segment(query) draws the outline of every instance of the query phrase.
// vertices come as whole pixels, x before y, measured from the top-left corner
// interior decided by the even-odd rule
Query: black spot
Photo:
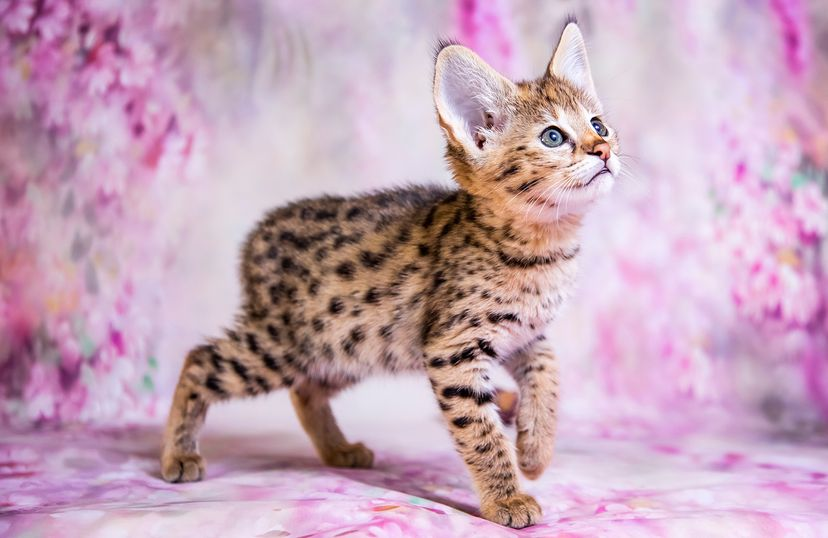
[[[450,405],[445,402],[441,401],[438,401],[438,404],[441,410],[445,412],[451,410],[452,408]]]
[[[353,280],[355,272],[355,268],[352,262],[342,262],[336,267],[335,272],[341,277],[346,280]]]
[[[272,259],[276,259],[278,256],[278,249],[274,246],[270,246],[266,254],[268,258]]]
[[[337,213],[334,211],[322,209],[316,212],[314,216],[315,220],[319,221],[328,220],[332,220],[337,217]]]
[[[410,240],[411,236],[411,227],[405,226],[401,228],[397,237],[397,241],[400,243],[406,243]]]
[[[502,251],[498,251],[498,256],[501,262],[508,266],[526,269],[532,268],[539,265],[546,265],[555,263],[560,260],[566,261],[577,255],[579,251],[579,247],[567,252],[560,251],[544,256],[518,257],[509,255]]]
[[[278,305],[281,299],[279,290],[278,286],[274,285],[270,286],[268,290],[271,302],[274,305]]]
[[[477,350],[470,347],[468,347],[463,349],[463,350],[452,355],[449,360],[450,364],[454,366],[462,362],[474,359],[477,354]]]
[[[346,220],[351,221],[355,219],[360,216],[363,212],[362,208],[358,207],[354,207],[350,209],[349,209],[347,213],[346,214]]]
[[[337,237],[334,242],[333,247],[334,249],[338,249],[343,246],[347,244],[355,244],[360,242],[362,235],[358,233],[351,235],[342,235]]]
[[[521,168],[517,164],[513,164],[508,168],[503,171],[497,179],[497,181],[501,181],[519,172]]]
[[[271,324],[268,324],[266,328],[269,336],[274,343],[280,343],[280,334],[278,328]]]
[[[517,187],[516,192],[525,192],[529,190],[542,180],[540,178],[536,178],[529,181],[523,183]]]
[[[379,329],[378,334],[384,339],[388,339],[392,335],[393,327],[392,325],[384,325]]]
[[[341,346],[343,350],[347,355],[352,356],[354,355],[356,343],[351,339],[346,339],[341,342]]]
[[[188,399],[191,400],[195,400],[199,398],[199,395],[196,393],[195,392],[191,392],[189,395]]]
[[[322,261],[327,257],[328,253],[328,249],[325,247],[321,247],[315,252],[314,257],[317,262],[321,262]]]
[[[418,249],[419,255],[424,257],[429,255],[430,251],[429,246],[422,243],[418,245]]]
[[[509,312],[487,312],[487,319],[492,323],[499,323],[503,321],[516,322],[520,321],[517,314]]]
[[[281,266],[283,270],[290,272],[295,266],[293,259],[289,257],[286,257],[281,260]]]
[[[210,354],[210,360],[214,370],[218,372],[223,372],[224,370],[223,362],[224,360],[222,356],[214,349],[211,349]]]
[[[312,323],[313,329],[317,332],[321,332],[323,331],[325,326],[324,321],[320,318],[318,317],[313,319]]]
[[[211,374],[206,377],[205,385],[208,389],[220,396],[224,397],[228,395],[227,391],[223,388],[218,378],[215,375]]]
[[[280,369],[278,363],[274,357],[268,353],[263,353],[261,356],[262,361],[267,368],[272,371],[276,372],[280,372]]]
[[[297,248],[301,250],[306,250],[310,245],[311,241],[307,238],[296,236],[293,232],[287,231],[283,231],[280,235],[280,241],[288,242],[292,244]]]
[[[489,443],[486,443],[475,446],[475,451],[480,454],[484,454],[492,450],[493,448],[492,444]]]
[[[252,333],[246,333],[247,346],[250,351],[255,354],[259,352],[260,348],[256,336]]]
[[[333,314],[338,314],[342,312],[344,308],[344,304],[342,300],[337,297],[331,299],[329,306],[329,312]]]
[[[478,339],[477,341],[479,349],[484,353],[489,356],[495,358],[497,355],[490,341],[483,339]]]
[[[526,146],[524,145],[520,145],[515,148],[515,151],[519,151],[518,152],[526,150]]]
[[[264,378],[260,376],[254,376],[254,380],[262,392],[266,393],[271,391],[272,387],[268,381]]]
[[[446,282],[446,280],[444,276],[442,271],[437,271],[434,275],[433,284],[431,288],[436,289]]]
[[[443,398],[449,398],[456,397],[475,400],[478,405],[482,405],[493,401],[493,395],[489,392],[476,392],[473,388],[465,386],[448,386],[443,389],[442,394]]]
[[[245,382],[249,382],[250,379],[248,369],[242,364],[236,360],[231,360],[230,364],[236,374]]]
[[[364,332],[361,326],[356,326],[351,330],[350,334],[350,338],[356,343],[361,342],[365,338]]]
[[[472,418],[466,416],[462,416],[452,420],[452,424],[459,428],[464,428],[473,422]]]
[[[429,228],[433,224],[436,214],[438,208],[437,204],[430,209],[423,222],[423,228]]]
[[[384,255],[375,253],[370,251],[362,251],[360,254],[360,260],[363,265],[368,268],[373,269],[377,269],[384,263],[385,259]]]
[[[433,368],[439,368],[445,366],[447,363],[445,359],[438,357],[434,357],[436,358],[432,358],[429,362],[429,366]]]
[[[379,300],[381,296],[381,292],[376,288],[372,286],[365,294],[364,298],[364,302],[370,304],[376,304]]]
[[[308,293],[312,296],[316,296],[319,290],[320,284],[319,280],[314,279],[310,283],[308,289]]]

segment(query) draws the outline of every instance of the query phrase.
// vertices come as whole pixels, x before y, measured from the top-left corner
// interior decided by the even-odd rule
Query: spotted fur
[[[599,143],[617,148],[614,132],[606,140],[596,134],[583,114],[598,116],[600,106],[592,93],[550,69],[540,80],[503,86],[502,102],[480,110],[480,127],[466,138],[457,134],[469,126],[446,113],[441,77],[461,62],[482,77],[495,75],[472,52],[450,44],[438,53],[434,88],[439,120],[447,136],[447,158],[460,188],[410,187],[353,197],[325,197],[300,201],[269,212],[250,234],[242,249],[243,306],[231,331],[191,350],[185,361],[169,416],[161,462],[165,481],[197,481],[205,475],[196,437],[209,405],[230,398],[263,394],[279,388],[289,389],[298,416],[324,463],[335,466],[370,467],[374,456],[363,444],[348,442],[336,424],[328,400],[338,392],[377,372],[421,371],[427,375],[459,453],[467,465],[480,496],[483,516],[512,528],[530,525],[540,517],[539,505],[521,490],[517,469],[531,479],[541,474],[552,457],[558,387],[554,354],[543,335],[570,291],[575,276],[581,212],[558,207],[567,203],[566,190],[554,190],[562,182],[581,181],[582,199],[602,192],[575,173]],[[506,366],[520,386],[517,451],[507,442],[495,404],[490,372],[498,363]],[[572,148],[553,154],[537,140],[544,127],[559,120],[572,130]]]

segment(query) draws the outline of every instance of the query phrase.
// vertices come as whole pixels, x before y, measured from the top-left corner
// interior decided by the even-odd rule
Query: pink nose
[[[598,156],[600,158],[605,162],[609,159],[611,153],[611,149],[608,143],[604,142],[600,142],[593,147],[592,151],[588,152],[589,154]]]

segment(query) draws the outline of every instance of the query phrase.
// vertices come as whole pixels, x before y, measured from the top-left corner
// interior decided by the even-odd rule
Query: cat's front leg
[[[456,346],[433,347],[427,351],[427,369],[432,386],[457,448],[468,467],[481,500],[481,513],[485,518],[497,523],[514,528],[522,528],[536,523],[541,518],[541,510],[534,498],[520,491],[513,447],[502,431],[502,425],[493,401],[494,391],[489,376],[491,366],[487,352],[491,347],[476,341],[472,343]]]
[[[507,366],[519,386],[520,398],[516,422],[518,434],[517,441],[517,452],[519,467],[526,477],[532,479],[539,477],[550,463],[553,455],[557,420],[558,384],[558,375],[556,361],[552,348],[545,340],[540,340],[512,357]]]

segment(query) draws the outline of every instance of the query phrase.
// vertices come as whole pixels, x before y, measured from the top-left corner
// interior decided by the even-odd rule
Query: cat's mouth
[[[592,183],[598,178],[604,175],[605,174],[611,174],[610,170],[605,166],[588,181],[585,183],[580,185],[579,188],[584,188],[588,186]]]

